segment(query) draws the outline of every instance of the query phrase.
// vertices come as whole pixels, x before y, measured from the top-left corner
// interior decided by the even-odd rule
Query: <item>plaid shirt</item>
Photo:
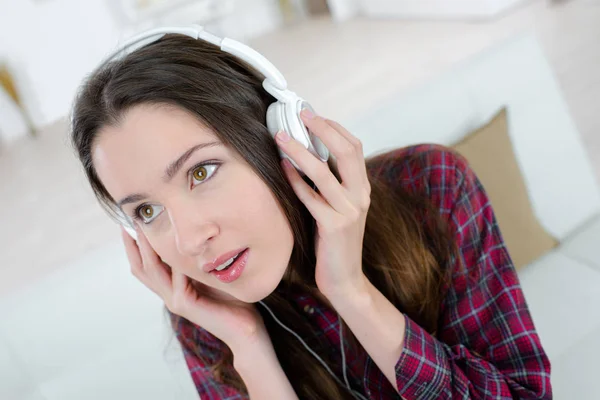
[[[397,390],[406,400],[419,399],[481,398],[490,399],[551,399],[550,364],[536,332],[512,262],[504,243],[488,198],[480,182],[464,158],[452,150],[439,145],[424,144],[399,149],[377,156],[375,163],[370,163],[370,173],[380,174],[410,192],[425,194],[433,203],[454,234],[466,269],[459,270],[455,264],[451,266],[451,281],[441,308],[440,325],[436,337],[432,336],[407,316],[403,351],[395,366]],[[241,399],[248,398],[233,389],[210,378],[209,369],[190,349],[199,349],[208,360],[216,360],[223,344],[206,331],[184,319],[176,320],[176,331],[184,352],[186,361],[199,394],[205,399]],[[360,345],[354,352],[347,351],[348,378],[354,389],[371,399],[399,399],[399,394]],[[319,327],[315,334],[325,336],[339,355],[339,368],[334,371],[343,382],[337,312],[325,307],[308,295],[299,293],[293,300],[305,311],[305,317]]]

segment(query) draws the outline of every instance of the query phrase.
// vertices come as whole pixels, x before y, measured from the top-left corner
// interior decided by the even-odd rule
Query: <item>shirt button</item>
[[[312,315],[314,312],[314,308],[308,305],[305,305],[304,310],[304,312],[310,314],[308,315]]]

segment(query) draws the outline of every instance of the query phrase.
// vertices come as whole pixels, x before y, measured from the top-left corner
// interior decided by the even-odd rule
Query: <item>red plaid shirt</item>
[[[504,243],[488,198],[480,182],[463,157],[444,146],[425,144],[394,150],[376,158],[387,162],[372,166],[369,173],[382,174],[410,192],[426,194],[437,208],[454,233],[466,270],[461,271],[453,264],[451,283],[441,307],[441,322],[437,337],[433,337],[407,316],[404,348],[396,366],[396,388],[405,399],[448,399],[453,398],[518,399],[551,399],[550,364],[536,332],[512,262]],[[175,320],[177,336],[182,345],[186,361],[200,396],[207,399],[244,399],[248,397],[210,378],[209,369],[191,350],[198,349],[209,360],[216,360],[223,344],[206,331],[184,319]],[[348,377],[352,387],[371,399],[398,399],[399,394],[360,345],[355,353],[347,352]],[[306,318],[312,320],[319,329],[315,334],[325,336],[339,353],[340,341],[337,314],[307,295],[299,293],[293,300],[305,310]],[[340,367],[335,371],[343,382],[340,352]]]

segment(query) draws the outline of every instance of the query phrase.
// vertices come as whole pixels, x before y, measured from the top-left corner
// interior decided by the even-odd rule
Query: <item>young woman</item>
[[[97,198],[112,216],[127,215],[135,221],[138,242],[123,232],[123,238],[133,274],[164,300],[200,398],[253,399],[417,399],[486,398],[551,399],[550,364],[539,340],[513,266],[483,187],[463,157],[442,145],[425,144],[398,149],[365,160],[360,141],[339,124],[305,110],[301,120],[328,148],[332,156],[324,163],[284,132],[279,132],[274,141],[266,126],[266,112],[274,98],[261,86],[262,76],[245,62],[207,42],[174,33],[99,67],[86,81],[76,98],[72,118],[72,141]],[[292,159],[305,175],[281,161],[280,151]]]

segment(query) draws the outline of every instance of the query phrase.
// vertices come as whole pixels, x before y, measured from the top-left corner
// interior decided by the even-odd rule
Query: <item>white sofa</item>
[[[353,121],[341,121],[364,142],[365,154],[420,142],[452,143],[485,122],[504,105],[509,109],[509,129],[535,211],[544,227],[562,242],[558,248],[520,271],[522,285],[543,344],[552,361],[555,399],[600,399],[600,389],[595,386],[596,360],[600,354],[600,345],[594,339],[600,331],[600,296],[600,259],[597,248],[600,231],[600,193],[576,129],[537,42],[531,37],[519,37],[485,52],[411,93],[383,102]],[[32,400],[191,399],[197,396],[176,341],[167,341],[171,335],[158,298],[130,275],[122,244],[116,238],[113,243],[86,256],[44,280],[0,301],[0,398]]]

